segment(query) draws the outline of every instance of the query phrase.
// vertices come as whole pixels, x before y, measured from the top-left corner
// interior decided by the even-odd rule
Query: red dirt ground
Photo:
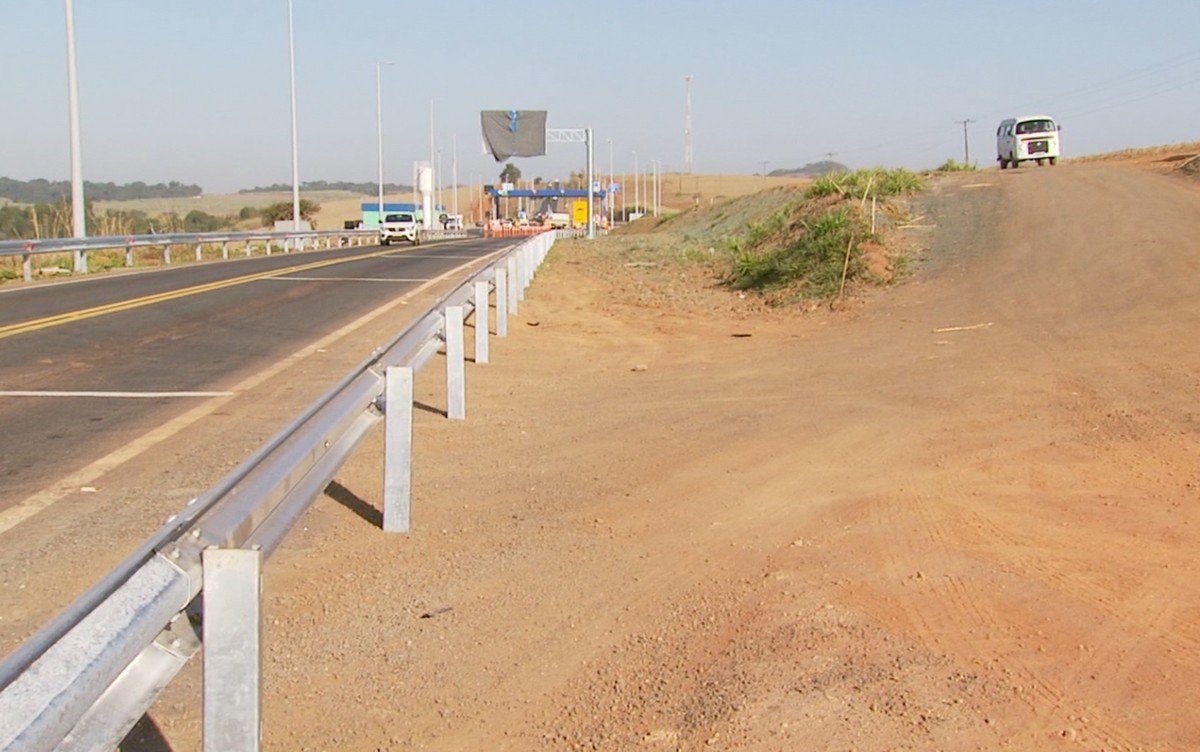
[[[1199,295],[1200,190],[1182,179],[1105,162],[948,176],[919,201],[911,243],[922,250],[909,278],[842,311],[759,311],[719,290],[694,285],[680,307],[660,269],[612,266],[605,241],[558,245],[487,364],[469,368],[468,420],[454,423],[429,410],[417,412],[413,533],[387,536],[377,528],[381,439],[371,439],[267,568],[265,737],[267,749],[545,750],[1187,750],[1200,748],[1200,564],[1200,406]],[[155,705],[152,721],[177,749],[197,748],[194,666]],[[418,377],[418,401],[436,407],[443,403],[435,367]]]

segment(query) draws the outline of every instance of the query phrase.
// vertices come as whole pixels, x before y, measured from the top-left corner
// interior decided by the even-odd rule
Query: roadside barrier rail
[[[285,253],[312,249],[372,245],[378,242],[379,231],[375,228],[316,231],[269,231],[222,233],[183,233],[13,240],[0,240],[0,257],[20,257],[22,261],[22,275],[26,283],[33,280],[33,256],[41,254],[72,253],[76,273],[88,273],[87,254],[92,251],[125,249],[125,267],[134,267],[134,248],[162,248],[162,264],[172,264],[172,248],[182,246],[192,248],[196,262],[202,260],[204,247],[221,246],[221,259],[228,259],[233,251],[249,257],[256,246],[260,246],[266,255],[271,255],[277,247]],[[466,229],[450,230],[434,228],[419,231],[421,241],[431,241],[466,238],[480,233]]]
[[[506,336],[507,322],[555,240],[554,232],[533,236],[508,249],[433,304],[421,316],[379,348],[219,482],[191,501],[112,571],[0,663],[0,751],[110,749],[116,747],[178,671],[203,646],[202,732],[204,751],[259,748],[261,741],[261,566],[373,426],[384,421],[383,529],[403,533],[410,528],[413,375],[445,346],[447,418],[466,419],[464,319],[475,316],[475,364],[488,363],[489,309],[494,300],[496,336]]]
[[[88,273],[87,254],[92,251],[125,249],[125,267],[134,266],[134,248],[161,247],[163,264],[171,264],[171,247],[184,246],[193,247],[195,260],[202,260],[204,246],[221,245],[221,258],[229,259],[231,245],[241,244],[243,255],[250,256],[254,244],[261,244],[269,256],[277,246],[284,252],[307,249],[310,245],[314,249],[368,244],[371,239],[379,237],[376,229],[357,229],[353,230],[301,231],[273,231],[218,233],[176,233],[141,235],[102,236],[83,238],[49,238],[0,241],[0,257],[20,256],[22,260],[22,274],[25,281],[33,281],[33,256],[41,254],[72,253],[74,258],[74,272]]]

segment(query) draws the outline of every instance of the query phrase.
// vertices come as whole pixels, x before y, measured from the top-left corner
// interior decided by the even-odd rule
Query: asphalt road
[[[475,239],[410,247],[336,249],[167,268],[154,271],[91,277],[0,292],[0,490],[0,512],[62,476],[131,441],[145,426],[170,419],[205,397],[233,388],[239,379],[335,331],[352,320],[457,268],[511,244],[510,240]],[[342,374],[330,374],[330,384]]]

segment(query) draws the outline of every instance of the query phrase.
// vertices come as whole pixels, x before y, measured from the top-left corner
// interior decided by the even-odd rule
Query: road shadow
[[[325,490],[327,496],[373,526],[383,528],[383,513],[335,480],[331,481]]]
[[[132,728],[126,737],[117,747],[118,752],[172,752],[172,748],[155,721],[148,714],[144,714]]]

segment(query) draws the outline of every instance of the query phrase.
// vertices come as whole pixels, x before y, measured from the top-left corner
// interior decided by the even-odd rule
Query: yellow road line
[[[115,312],[130,310],[158,303],[268,278],[340,264],[384,255],[391,251],[380,251],[349,257],[323,260],[284,269],[267,271],[146,296],[41,318],[0,327],[0,338],[36,331],[54,326],[97,317]]]
[[[0,534],[3,534],[64,498],[79,492],[82,487],[95,487],[102,476],[149,450],[156,447],[222,407],[244,393],[274,378],[285,369],[318,352],[355,330],[405,304],[413,297],[440,283],[453,277],[480,260],[474,259],[420,286],[397,299],[366,314],[315,342],[276,362],[267,368],[248,377],[230,388],[229,395],[210,398],[109,454],[62,478],[52,485],[0,512]]]

